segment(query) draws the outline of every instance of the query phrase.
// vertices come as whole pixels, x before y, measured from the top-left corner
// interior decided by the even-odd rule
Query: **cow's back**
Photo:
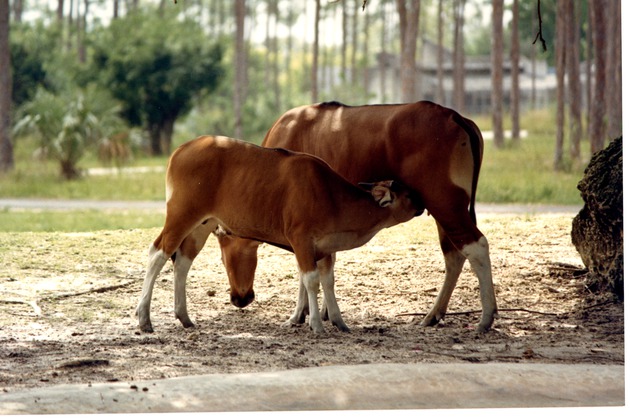
[[[475,124],[452,110],[430,102],[392,105],[347,106],[334,102],[295,108],[282,115],[269,131],[263,142],[264,147],[279,147],[313,154],[323,159],[336,171],[353,183],[383,179],[395,179],[405,184],[417,192],[424,201],[432,196],[431,188],[439,188],[440,184],[433,181],[454,183],[464,189],[469,197],[473,196],[483,148],[481,136]]]

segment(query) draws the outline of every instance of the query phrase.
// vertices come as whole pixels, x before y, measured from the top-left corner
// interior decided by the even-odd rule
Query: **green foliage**
[[[191,20],[180,20],[166,13],[162,16],[152,13],[135,12],[112,22],[110,26],[99,31],[92,38],[93,57],[89,72],[95,75],[103,86],[107,86],[113,96],[123,103],[122,115],[132,125],[147,128],[151,135],[153,153],[169,152],[171,130],[176,119],[190,111],[194,103],[193,99],[216,88],[222,73],[221,63],[222,49],[219,45],[209,42],[199,25]],[[166,149],[162,149],[162,141],[167,141]]]
[[[29,133],[34,135],[39,139],[40,147],[40,155],[52,158],[59,163],[62,176],[66,179],[73,179],[79,177],[80,173],[77,164],[85,153],[87,147],[91,146],[121,130],[123,125],[118,116],[118,108],[107,93],[91,87],[83,91],[75,92],[65,92],[57,95],[40,88],[31,102],[25,104],[21,111],[23,115],[15,125],[15,131],[17,135]]]
[[[40,36],[37,34],[48,33],[48,31],[39,24],[40,33],[29,26],[23,25],[17,25],[11,28],[10,46],[12,74],[13,78],[12,91],[12,100],[14,105],[18,106],[30,100],[35,96],[38,86],[50,86],[47,72],[45,68],[46,62],[51,60],[49,54],[55,47],[52,37]]]

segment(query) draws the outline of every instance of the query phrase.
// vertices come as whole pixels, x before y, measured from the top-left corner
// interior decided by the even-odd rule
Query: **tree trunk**
[[[340,73],[341,81],[344,82],[346,81],[347,69],[347,51],[348,29],[348,25],[347,0],[340,0],[341,5],[342,17],[342,28],[341,51],[341,68]]]
[[[513,0],[512,11],[513,16],[512,19],[511,44],[510,54],[511,62],[511,93],[510,97],[511,105],[512,135],[512,142],[515,146],[520,144],[520,92],[519,75],[520,71],[519,64],[520,51],[519,36],[519,30],[518,21],[519,17],[518,8],[518,0]]]
[[[607,0],[608,5],[607,10],[608,11],[606,20],[608,25],[607,41],[606,72],[606,100],[606,114],[608,118],[607,135],[608,139],[613,139],[622,135],[622,108],[621,52],[621,0]]]
[[[60,160],[60,172],[63,179],[68,180],[72,180],[77,179],[81,177],[81,171],[77,167],[75,163],[71,160]]]
[[[164,119],[161,124],[160,131],[160,145],[162,153],[167,156],[171,155],[172,143],[172,139],[176,117]]]
[[[22,22],[22,16],[24,9],[24,2],[21,0],[14,0],[13,3],[13,17],[14,21],[18,23]]]
[[[536,51],[536,46],[533,42],[530,47],[530,51],[532,66],[531,91],[531,98],[530,109],[535,109],[536,107],[536,70],[536,60],[537,56]],[[532,39],[536,39],[538,29],[537,8],[532,7]]]
[[[246,52],[244,38],[244,29],[246,9],[245,0],[235,0],[235,7],[236,28],[235,35],[235,74],[234,97],[234,105],[235,125],[234,129],[235,137],[239,139],[243,137],[242,109],[245,98],[247,80],[246,56]]]
[[[438,40],[437,63],[437,75],[436,73],[437,81],[436,92],[435,97],[438,104],[445,104],[444,79],[444,15],[443,4],[444,0],[439,0],[438,5]]]
[[[591,154],[603,149],[605,142],[605,135],[606,131],[604,118],[606,102],[605,97],[606,75],[605,61],[606,55],[606,41],[607,27],[606,16],[604,7],[605,3],[599,0],[589,0],[589,11],[592,15],[592,26],[590,30],[593,41],[593,50],[595,71],[593,85],[593,96],[591,102],[591,106],[589,128],[589,134],[591,149]]]
[[[12,78],[9,39],[9,23],[10,17],[9,4],[9,0],[0,0],[0,173],[7,172],[14,168],[14,160],[11,133]]]
[[[383,103],[387,102],[388,99],[386,85],[387,77],[386,51],[387,45],[387,39],[389,24],[388,26],[390,13],[389,15],[388,9],[385,9],[381,15],[382,26],[381,27],[380,41],[381,45],[380,51],[379,70],[379,84],[380,102]]]
[[[316,9],[314,26],[314,30],[313,57],[311,71],[311,102],[314,103],[318,102],[319,93],[318,92],[318,71],[319,49],[319,27],[321,8],[320,0],[316,0]]]
[[[556,23],[556,47],[555,52],[557,93],[556,98],[557,102],[556,121],[556,138],[554,158],[554,170],[562,170],[563,162],[564,125],[565,83],[566,35],[566,20],[567,0],[558,0],[557,4]]]
[[[454,35],[453,40],[454,44],[453,51],[453,100],[453,107],[462,114],[465,110],[465,85],[464,62],[464,43],[463,39],[464,19],[465,0],[454,0],[453,4],[454,8]]]
[[[579,22],[579,3],[570,0],[567,5],[566,18],[566,63],[568,74],[568,83],[569,119],[569,132],[570,156],[573,161],[579,162],[580,156],[580,143],[582,135],[581,110],[581,97],[582,93],[579,67],[580,63]]]
[[[503,0],[493,0],[492,5],[492,68],[491,72],[492,76],[492,93],[491,97],[492,115],[492,121],[494,137],[494,143],[497,148],[502,148],[504,145],[503,124],[502,120],[503,112]]]
[[[357,54],[358,50],[358,13],[360,6],[359,4],[360,0],[355,0],[353,10],[352,33],[351,53],[350,62],[350,81],[353,86],[358,83]]]
[[[370,45],[370,31],[371,25],[370,18],[370,14],[367,10],[365,13],[363,27],[363,57],[364,61],[363,72],[363,80],[364,102],[368,100],[370,96],[369,88],[370,76],[369,67]]]
[[[272,68],[272,82],[274,97],[274,106],[277,113],[281,113],[281,88],[279,78],[280,71],[279,67],[280,67],[279,59],[280,55],[278,43],[278,29],[279,19],[278,0],[271,0],[271,15],[272,13],[274,23],[273,32],[271,43],[271,53],[273,58],[271,62]]]
[[[590,132],[591,105],[593,93],[592,84],[593,70],[592,72],[593,60],[593,40],[592,35],[593,21],[593,17],[590,10],[590,6],[587,2],[587,20],[586,41],[586,55],[585,59],[586,65],[586,107],[585,111],[586,115],[586,125],[585,129],[587,137]]]
[[[89,0],[84,0],[83,14],[81,14],[80,9],[80,0],[77,0],[77,51],[79,62],[83,64],[86,63],[87,58],[87,54],[85,42],[86,35],[87,17],[89,11],[89,7],[90,3]]]
[[[397,4],[400,22],[401,50],[401,97],[403,102],[413,102],[417,100],[416,91],[416,64],[415,60],[416,56],[419,14],[420,10],[420,0],[411,0],[409,5],[403,0],[397,0]]]
[[[162,155],[161,143],[159,126],[157,124],[153,124],[149,123],[147,130],[149,134],[149,146],[150,148],[149,153],[153,156],[158,156]]]
[[[57,3],[56,16],[58,24],[63,22],[64,14],[64,0],[58,0]]]

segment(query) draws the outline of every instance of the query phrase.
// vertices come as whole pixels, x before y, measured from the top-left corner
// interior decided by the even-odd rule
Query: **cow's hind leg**
[[[478,276],[482,308],[482,316],[478,326],[477,330],[481,332],[489,330],[497,314],[497,307],[495,294],[491,271],[491,263],[489,255],[489,244],[484,235],[475,242],[466,245],[462,248],[462,252],[469,261],[473,271]]]
[[[211,221],[207,221],[193,230],[184,240],[177,251],[174,256],[174,312],[176,317],[182,324],[186,328],[193,327],[194,323],[190,320],[187,309],[186,286],[187,277],[193,261],[205,244],[208,237],[217,227],[216,222]]]
[[[447,196],[451,197],[451,201],[431,205],[426,207],[434,217],[439,226],[442,248],[444,252],[446,264],[446,276],[445,283],[430,314],[425,319],[429,325],[434,317],[441,317],[446,310],[446,306],[461,271],[462,260],[454,255],[453,249],[458,250],[469,262],[473,271],[477,276],[479,283],[482,311],[482,315],[477,330],[486,331],[491,327],[497,312],[497,308],[492,277],[488,243],[485,237],[477,228],[467,209],[468,197],[464,190],[453,188]],[[446,241],[447,237],[452,247]]]
[[[441,248],[444,256],[445,264],[445,279],[442,287],[435,301],[433,306],[421,323],[422,326],[431,326],[436,324],[445,316],[449,302],[462,270],[464,263],[466,259],[462,253],[454,247],[439,224],[437,224]]]

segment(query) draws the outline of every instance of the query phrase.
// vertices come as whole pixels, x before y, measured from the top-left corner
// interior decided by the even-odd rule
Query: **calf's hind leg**
[[[143,284],[141,297],[136,309],[136,314],[138,318],[140,329],[144,332],[153,332],[153,329],[150,318],[150,306],[154,284],[156,279],[169,257],[170,256],[159,248],[163,236],[162,232],[149,248],[149,261],[147,270]]]

